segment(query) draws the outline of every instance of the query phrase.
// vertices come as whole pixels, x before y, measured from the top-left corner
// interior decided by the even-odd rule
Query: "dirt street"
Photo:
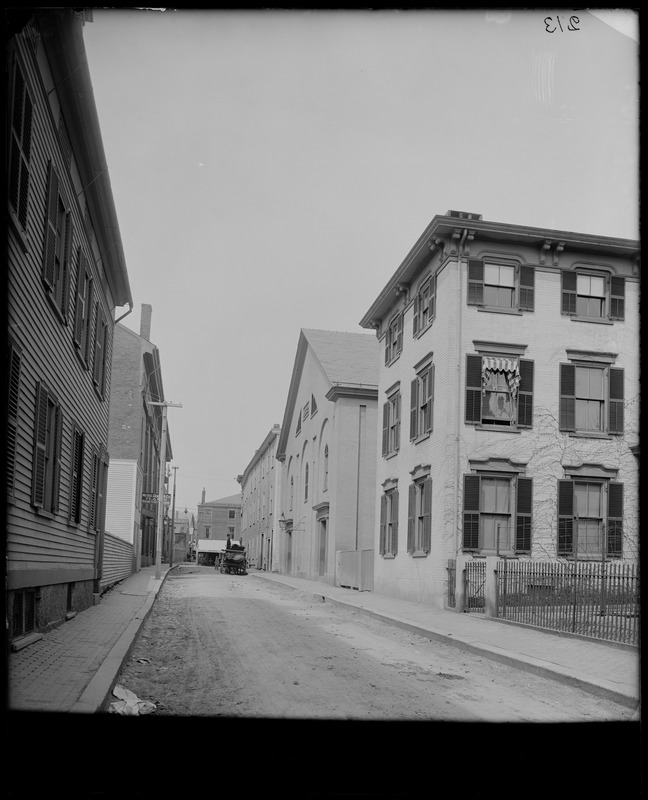
[[[315,600],[313,596],[251,576],[223,575],[211,568],[182,564],[168,576],[117,683],[157,706],[156,715],[313,719],[566,722],[629,721],[632,710],[548,679],[544,679],[418,636],[350,609]]]

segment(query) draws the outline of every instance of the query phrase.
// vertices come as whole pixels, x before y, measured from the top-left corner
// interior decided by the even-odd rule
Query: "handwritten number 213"
[[[544,20],[546,33],[554,33],[558,29],[554,23],[552,17],[546,17]],[[566,30],[573,31],[581,30],[577,26],[581,22],[577,16],[571,16],[569,19],[569,23]],[[561,32],[564,32],[560,16],[556,16],[556,21]]]

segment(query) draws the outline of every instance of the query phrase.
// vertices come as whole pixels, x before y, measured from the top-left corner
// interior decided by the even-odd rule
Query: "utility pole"
[[[175,466],[173,468],[174,476],[172,506],[171,533],[170,531],[170,553],[169,558],[170,570],[173,566],[174,541],[175,535],[175,508],[176,486],[176,472],[179,467]]]
[[[159,402],[149,402],[149,406],[162,406],[162,424],[160,454],[157,518],[156,543],[156,572],[155,577],[157,581],[161,578],[162,532],[164,511],[164,484],[166,469],[166,450],[167,428],[167,409],[169,406],[176,407],[182,407],[182,404],[175,404],[170,402],[163,401]]]

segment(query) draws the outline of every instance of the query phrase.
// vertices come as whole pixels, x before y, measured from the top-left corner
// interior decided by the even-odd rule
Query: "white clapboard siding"
[[[119,538],[107,532],[104,537],[104,543],[102,567],[101,588],[107,587],[119,581],[123,580],[133,573],[133,546]]]
[[[105,528],[107,532],[133,545],[133,539],[136,508],[137,462],[132,460],[111,459],[109,464],[108,477]]]

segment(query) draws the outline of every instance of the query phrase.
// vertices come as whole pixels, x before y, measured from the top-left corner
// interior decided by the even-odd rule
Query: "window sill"
[[[384,560],[385,559],[393,560],[395,558],[395,554],[391,553],[384,553],[383,556]]]
[[[416,445],[430,438],[431,436],[431,432],[427,433],[419,436],[411,440],[410,440],[413,445]]]
[[[394,451],[390,453],[387,453],[384,457],[385,460],[388,460],[398,455],[398,451]]]
[[[428,552],[421,550],[416,550],[409,554],[414,558],[424,558],[428,556]]]
[[[35,513],[38,516],[49,519],[55,519],[56,515],[55,513],[38,507],[34,507]]]
[[[413,334],[414,338],[419,339],[420,338],[431,328],[434,321],[434,317],[426,326],[419,331],[417,333]]]
[[[522,429],[517,427],[500,425],[486,425],[478,423],[474,424],[475,430],[481,430],[485,431],[502,433],[513,434],[520,434],[522,431]]]
[[[569,432],[569,438],[583,438],[605,440],[611,440],[613,437],[609,433],[602,432],[573,431],[575,432]]]
[[[13,211],[10,209],[8,214],[10,225],[10,229],[14,232],[20,243],[23,253],[27,254],[29,251],[28,241],[26,231],[23,231]]]
[[[563,315],[570,317],[571,321],[580,322],[599,324],[606,325],[613,325],[614,323],[612,320],[600,318],[592,317],[585,317],[573,315]]]
[[[487,306],[477,306],[477,310],[480,312],[494,313],[505,314],[509,315],[522,316],[523,312],[517,309],[512,309],[495,307]]]
[[[399,360],[402,351],[401,351],[392,359],[386,362],[385,365],[386,367],[390,367]]]

